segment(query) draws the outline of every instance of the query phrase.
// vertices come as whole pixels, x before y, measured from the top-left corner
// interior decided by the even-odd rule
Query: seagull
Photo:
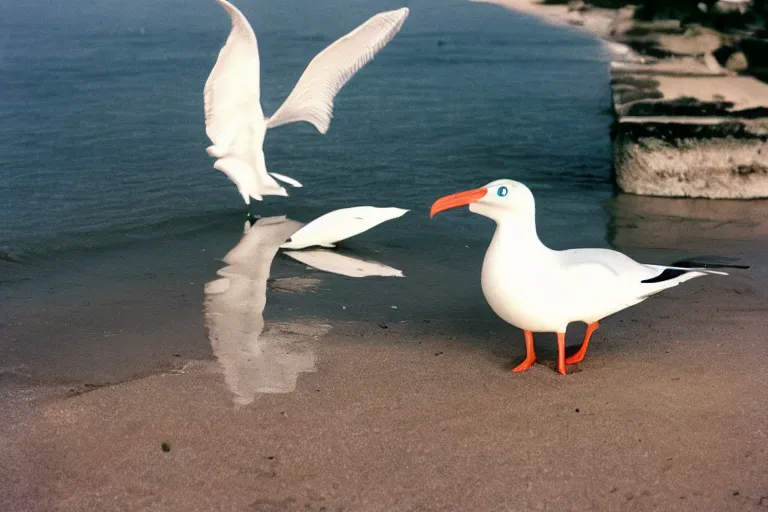
[[[310,122],[322,134],[327,133],[332,115],[334,98],[338,91],[398,33],[409,13],[408,8],[379,13],[320,52],[309,64],[286,100],[271,117],[265,117],[260,102],[260,61],[256,36],[247,19],[236,7],[226,0],[217,0],[231,17],[232,29],[205,84],[204,98],[206,133],[213,144],[205,151],[215,159],[214,168],[225,173],[236,185],[246,204],[250,204],[250,199],[261,200],[264,195],[288,196],[287,192],[275,179],[300,188],[302,183],[286,176],[267,171],[263,149],[263,144],[267,129],[298,121]]]
[[[307,247],[316,246],[334,248],[336,243],[369,230],[382,223],[402,216],[410,210],[393,207],[358,206],[331,211],[321,216],[298,229],[280,248],[285,249],[302,249]]]
[[[557,334],[558,354],[557,371],[566,375],[566,365],[578,363],[584,359],[591,336],[605,317],[641,302],[653,295],[691,279],[709,274],[728,275],[724,272],[703,268],[642,264],[619,252],[600,248],[571,249],[560,251],[549,249],[538,238],[535,221],[535,200],[530,188],[516,181],[503,179],[489,183],[483,187],[442,197],[431,206],[430,217],[442,211],[467,205],[470,211],[495,220],[497,227],[484,259],[481,276],[482,289],[487,302],[499,317],[524,331],[526,359],[512,370],[518,372],[529,369],[536,361],[533,339],[534,332],[553,332]],[[588,324],[584,339],[578,351],[570,357],[565,358],[565,336],[567,327],[570,322],[583,322]]]

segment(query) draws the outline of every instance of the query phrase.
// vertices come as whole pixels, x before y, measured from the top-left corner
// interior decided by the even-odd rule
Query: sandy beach
[[[248,378],[259,374],[259,365],[238,367],[225,357],[184,357],[174,366],[111,385],[32,385],[8,368],[3,373],[0,460],[0,509],[12,510],[763,510],[768,504],[768,446],[766,442],[768,333],[765,322],[768,276],[762,264],[768,215],[762,202],[727,202],[676,201],[620,196],[604,205],[611,213],[610,236],[618,247],[638,257],[675,247],[668,257],[717,255],[754,266],[726,277],[698,279],[603,321],[587,359],[563,377],[553,372],[554,336],[540,335],[537,339],[542,364],[520,375],[509,371],[523,356],[522,334],[495,317],[480,297],[479,284],[450,297],[450,286],[384,278],[381,296],[366,307],[370,320],[340,321],[329,315],[278,320],[320,290],[300,292],[279,287],[280,280],[309,278],[297,267],[282,267],[266,290],[265,329],[258,340],[273,362],[277,354],[305,355],[313,364],[281,363],[296,384],[292,392],[263,393]],[[388,291],[403,285],[408,293],[397,295],[398,309],[390,309]],[[178,337],[203,335],[194,323],[176,332]],[[190,312],[202,304],[199,288],[190,298]],[[341,296],[360,280],[339,280]],[[576,344],[584,327],[573,326],[569,341]],[[149,334],[159,346],[168,340],[162,331]],[[455,306],[451,320],[444,314]]]

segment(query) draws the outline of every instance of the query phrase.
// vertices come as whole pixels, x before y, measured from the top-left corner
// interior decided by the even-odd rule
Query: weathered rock
[[[629,73],[615,69],[612,78],[614,106],[618,120],[614,128],[614,164],[616,183],[622,191],[635,194],[674,197],[738,198],[768,197],[768,85],[750,77],[738,76],[674,76],[669,74]]]
[[[703,62],[710,71],[714,73],[723,73],[723,69],[713,54],[707,51],[702,57]]]
[[[716,51],[723,43],[722,36],[719,32],[705,27],[693,26],[683,29],[680,25],[678,20],[662,20],[651,22],[639,22],[632,19],[614,23],[613,34],[617,41],[630,45],[637,51],[644,51],[655,57],[676,56],[698,56]]]
[[[727,72],[718,65],[712,66],[711,62],[705,63],[703,58],[698,58],[690,56],[675,58],[668,58],[648,63],[638,63],[612,62],[611,65],[612,70],[622,72],[633,73],[637,74],[691,76],[689,75],[704,76],[714,76],[723,75]]]
[[[744,53],[739,51],[731,54],[726,61],[725,66],[728,70],[739,72],[743,72],[747,70],[749,66],[746,57]]]
[[[570,0],[568,3],[568,11],[574,11],[583,12],[588,10],[592,7],[590,5],[584,2],[584,0]]]
[[[615,18],[612,24],[610,35],[615,38],[615,37],[624,35],[630,30],[631,30],[635,23],[634,18],[636,7],[632,5],[628,5],[616,11]]]
[[[720,33],[712,29],[704,27],[694,26],[688,28],[682,36],[674,34],[662,34],[658,35],[658,39],[660,46],[677,55],[697,55],[711,53],[721,46],[722,42]]]
[[[753,0],[718,0],[715,4],[716,11],[723,13],[732,13],[737,12],[741,14],[745,14],[749,8],[753,3]]]
[[[737,118],[768,118],[768,85],[751,77],[739,76],[676,76],[667,74],[647,73],[626,73],[623,68],[615,68],[612,79],[615,112],[620,116],[715,116]]]
[[[768,197],[768,119],[733,119],[717,117],[680,117],[658,116],[654,117],[625,117],[619,120],[615,128],[613,149],[616,183],[622,191],[634,194],[673,197],[729,198],[736,199]]]

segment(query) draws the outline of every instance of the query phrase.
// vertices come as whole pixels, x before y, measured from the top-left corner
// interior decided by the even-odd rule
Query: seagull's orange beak
[[[439,212],[454,208],[467,205],[484,197],[487,193],[488,189],[483,187],[450,195],[437,199],[432,205],[430,213],[430,219]]]

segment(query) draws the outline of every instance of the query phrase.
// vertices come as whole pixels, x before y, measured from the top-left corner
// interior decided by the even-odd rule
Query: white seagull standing
[[[497,227],[484,259],[481,277],[483,294],[494,312],[504,320],[524,331],[527,358],[512,371],[518,372],[530,368],[536,360],[533,341],[533,332],[557,332],[559,374],[566,375],[566,365],[580,362],[585,356],[591,335],[599,326],[598,321],[610,315],[640,302],[655,294],[693,278],[709,274],[728,274],[702,268],[671,267],[638,263],[624,254],[609,249],[589,248],[558,251],[547,248],[538,238],[535,222],[535,202],[531,192],[524,184],[510,180],[497,180],[480,188],[443,197],[434,202],[431,208],[430,217],[441,211],[465,205],[473,212],[495,220]],[[568,324],[576,321],[585,322],[588,326],[581,348],[573,355],[565,359],[565,335]]]
[[[205,84],[204,97],[206,132],[213,144],[207,148],[208,155],[217,158],[214,168],[223,172],[234,182],[246,203],[250,203],[250,198],[261,200],[264,195],[288,196],[287,192],[272,177],[300,188],[298,181],[276,173],[268,173],[263,152],[263,143],[267,129],[293,122],[304,121],[312,123],[322,135],[327,132],[332,115],[334,97],[355,73],[374,57],[399,31],[409,13],[407,8],[379,13],[320,52],[309,64],[286,100],[271,117],[265,118],[260,102],[260,61],[256,36],[247,19],[235,6],[225,0],[217,0],[228,13],[232,22],[232,29]]]

